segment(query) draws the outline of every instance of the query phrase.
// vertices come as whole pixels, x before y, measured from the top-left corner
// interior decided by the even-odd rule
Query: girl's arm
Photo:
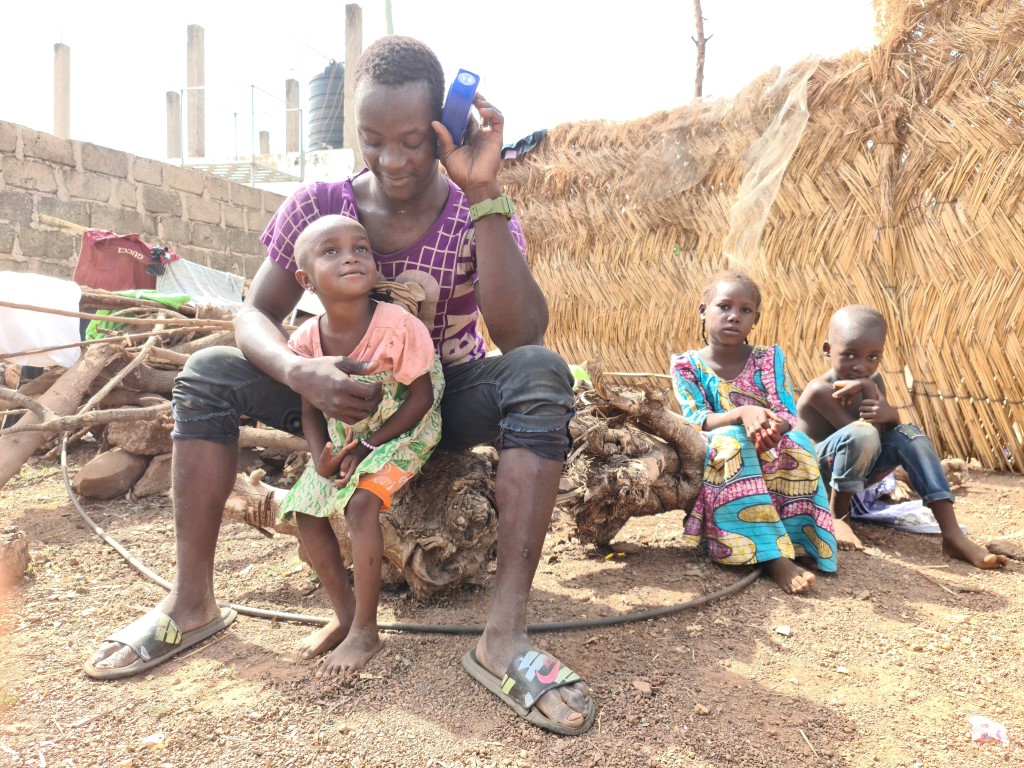
[[[704,391],[698,382],[697,374],[689,354],[679,354],[671,356],[670,367],[675,395],[684,419],[698,429],[708,429],[705,425],[711,410]]]
[[[766,362],[770,367],[762,372],[764,378],[770,406],[773,413],[781,419],[776,425],[776,432],[781,435],[789,431],[797,421],[797,408],[792,389],[791,378],[783,352],[780,347],[774,345],[772,354],[766,357]]]
[[[378,446],[396,438],[416,425],[429,411],[433,405],[434,397],[429,372],[420,376],[410,383],[406,398],[392,416],[383,423],[379,429],[366,439],[372,444]]]
[[[396,438],[413,427],[428,413],[435,401],[429,372],[418,377],[409,384],[407,397],[391,417],[384,422],[378,430],[364,438],[366,442],[375,447],[382,445]],[[359,440],[348,453],[351,457],[346,464],[346,468],[354,470],[358,465],[372,450]]]
[[[322,412],[303,396],[302,400],[301,423],[306,440],[318,474],[322,477],[329,478],[337,474],[340,466],[345,456],[354,447],[351,442],[341,448],[340,452],[335,453],[333,444],[329,440],[326,420]],[[346,436],[350,435],[350,430],[346,429]]]

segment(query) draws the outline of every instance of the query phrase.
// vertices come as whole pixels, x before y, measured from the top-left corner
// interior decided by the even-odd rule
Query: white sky
[[[271,131],[272,152],[284,150],[284,80],[298,79],[304,108],[310,80],[332,57],[344,61],[344,2],[236,2],[177,0],[167,3],[57,0],[45,3],[16,3],[5,9],[0,54],[0,119],[52,133],[54,43],[63,42],[71,47],[71,137],[162,160],[166,151],[166,92],[186,86],[186,26],[196,23],[205,29],[205,74],[210,104],[207,114],[207,155],[225,158],[237,152],[248,156],[253,128]],[[422,38],[438,53],[449,79],[461,66],[482,75],[481,91],[505,113],[507,144],[537,129],[583,118],[632,119],[687,103],[693,96],[695,60],[693,5],[685,0],[630,0],[616,4],[591,0],[527,0],[499,3],[482,0],[393,0],[394,32]],[[870,0],[701,0],[708,42],[704,84],[705,96],[728,96],[774,64],[786,66],[811,53],[831,56],[872,45],[874,16]],[[385,32],[385,0],[362,0],[365,46]]]

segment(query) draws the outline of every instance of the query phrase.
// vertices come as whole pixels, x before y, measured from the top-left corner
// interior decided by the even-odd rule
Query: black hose
[[[737,592],[749,585],[762,573],[761,567],[756,567],[743,578],[727,587],[691,600],[669,606],[604,617],[527,625],[527,631],[535,633],[601,627],[653,619],[705,604]],[[89,527],[141,574],[151,581],[170,591],[173,585],[151,570],[94,522],[79,502],[72,488],[68,473],[66,449],[67,433],[62,436],[61,453],[61,463],[64,482],[69,497],[80,516]],[[328,618],[263,609],[218,600],[218,605],[229,607],[242,615],[321,626],[328,624]],[[481,634],[485,628],[481,625],[446,625],[391,623],[379,623],[379,629],[387,631],[444,634]]]

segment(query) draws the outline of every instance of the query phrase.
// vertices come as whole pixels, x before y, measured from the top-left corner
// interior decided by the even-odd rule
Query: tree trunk
[[[118,351],[113,345],[99,345],[88,350],[73,367],[67,370],[39,400],[41,404],[60,417],[74,413],[78,408],[88,388]],[[47,439],[48,435],[43,432],[27,432],[0,437],[0,489],[18,472],[23,464]],[[30,424],[41,420],[38,415],[32,413],[24,415],[18,425]]]
[[[415,598],[422,600],[465,584],[480,582],[493,555],[497,536],[497,521],[494,506],[493,467],[487,449],[469,452],[436,451],[419,475],[395,498],[391,509],[382,513],[380,520],[384,541],[384,583],[393,586],[406,582]],[[239,476],[225,508],[225,518],[240,520],[256,527],[296,536],[298,532],[294,521],[276,523],[277,512],[286,492],[261,482],[262,472]],[[334,515],[331,519],[346,566],[352,564],[351,549],[343,515]],[[300,558],[308,561],[300,546]]]
[[[630,517],[691,508],[701,487],[705,445],[695,430],[679,416],[667,410],[662,398],[652,393],[620,392],[599,386],[577,396],[577,414],[569,426],[576,442],[561,481],[557,507],[562,518],[572,523],[581,542],[606,546]],[[395,499],[392,509],[381,514],[385,553],[384,583],[393,585],[405,582],[418,600],[482,580],[493,557],[497,538],[497,513],[494,500],[494,449],[480,448],[470,452],[436,451],[419,475]],[[275,524],[278,509],[286,492],[260,482],[261,472],[249,477],[240,474],[224,512],[226,517],[294,536],[298,531],[294,523]],[[351,564],[351,552],[343,516],[331,517],[346,564]]]

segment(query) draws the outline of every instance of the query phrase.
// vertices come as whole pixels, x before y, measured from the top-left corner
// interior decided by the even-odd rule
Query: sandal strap
[[[553,656],[537,649],[532,648],[518,654],[509,665],[502,680],[502,689],[504,693],[527,710],[531,709],[539,698],[547,691],[572,684],[581,680],[580,676]]]
[[[159,611],[151,611],[109,637],[105,642],[116,642],[131,648],[138,656],[147,661],[156,656],[163,655],[181,643],[182,634],[173,619]]]

